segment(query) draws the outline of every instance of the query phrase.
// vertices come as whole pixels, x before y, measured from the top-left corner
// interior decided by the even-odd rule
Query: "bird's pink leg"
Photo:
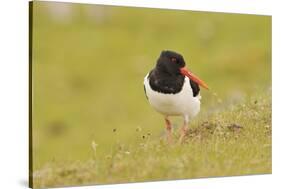
[[[189,121],[188,117],[184,117],[184,123],[180,131],[180,134],[179,143],[183,144],[181,143],[183,143],[186,136],[188,132],[188,119]]]
[[[168,143],[170,143],[170,145],[173,141],[172,130],[172,126],[170,120],[169,121],[168,117],[165,117],[166,128],[167,136]]]

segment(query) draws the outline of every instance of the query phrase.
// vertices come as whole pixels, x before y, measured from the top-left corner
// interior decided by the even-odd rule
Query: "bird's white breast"
[[[199,93],[196,97],[193,97],[193,94],[189,79],[190,78],[186,77],[185,78],[184,84],[182,89],[179,93],[173,94],[166,94],[162,93],[152,90],[152,89],[149,84],[148,73],[144,79],[144,84],[148,100],[152,107],[157,111],[167,116],[178,115],[189,116],[187,117],[191,118],[197,115],[200,110],[200,99],[201,97]]]

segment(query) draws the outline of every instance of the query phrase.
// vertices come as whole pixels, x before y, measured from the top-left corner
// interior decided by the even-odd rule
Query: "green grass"
[[[264,16],[214,13],[119,7],[106,6],[108,7],[73,4],[69,17],[60,16],[54,8],[62,7],[63,3],[35,2],[34,6],[32,71],[33,77],[32,131],[33,135],[32,151],[35,186],[71,185],[81,183],[104,183],[181,178],[190,178],[244,174],[267,173],[271,171],[271,136],[266,129],[271,129],[271,91],[267,91],[271,88],[271,17]],[[189,68],[209,85],[210,90],[201,90],[202,104],[200,114],[190,123],[191,131],[186,144],[182,146],[166,146],[164,137],[164,123],[163,116],[154,111],[146,100],[143,89],[143,77],[153,68],[160,52],[165,49],[175,50],[183,55]],[[233,131],[227,127],[236,123],[244,128]],[[177,129],[183,121],[176,117],[173,122]],[[92,146],[92,141],[98,144],[95,155]],[[64,8],[58,12],[65,12]],[[117,173],[121,170],[122,174]]]
[[[238,104],[220,112],[214,114],[203,120],[191,123],[191,128],[184,144],[180,145],[176,143],[171,145],[167,144],[166,140],[157,136],[153,136],[139,129],[136,130],[135,137],[142,139],[135,144],[125,143],[118,142],[118,131],[113,131],[112,135],[116,135],[110,151],[106,154],[99,153],[103,146],[99,145],[92,149],[93,151],[92,156],[88,161],[64,162],[49,162],[40,170],[34,172],[34,182],[36,187],[64,186],[68,185],[135,182],[157,180],[180,179],[209,177],[251,174],[260,174],[271,173],[272,166],[271,161],[271,98],[270,91],[260,96],[251,97],[244,103]],[[178,138],[175,133],[175,138]]]

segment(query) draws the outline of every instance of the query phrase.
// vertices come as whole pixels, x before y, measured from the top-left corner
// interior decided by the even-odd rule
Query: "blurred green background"
[[[163,134],[164,124],[163,118],[149,106],[143,91],[143,79],[147,72],[153,68],[161,51],[167,49],[177,51],[183,55],[190,69],[210,86],[210,91],[202,90],[202,110],[196,119],[240,101],[246,97],[271,87],[271,17],[265,16],[216,13],[174,10],[87,5],[44,2],[35,2],[33,8],[33,71],[33,152],[34,168],[39,169],[47,163],[55,161],[70,162],[80,160],[87,160],[93,156],[92,141],[98,144],[97,156],[108,153],[111,149],[113,143],[122,142],[133,145],[143,137],[135,130],[141,129],[146,133],[150,133],[154,138],[158,138]]]

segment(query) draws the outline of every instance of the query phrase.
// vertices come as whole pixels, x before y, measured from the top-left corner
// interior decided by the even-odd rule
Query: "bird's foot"
[[[186,138],[188,131],[188,130],[187,126],[183,126],[181,129],[180,133],[180,137],[178,141],[178,144],[183,144]]]
[[[168,132],[167,135],[167,140],[168,144],[173,144],[173,140],[174,142],[173,137],[173,136],[172,132]]]
[[[183,144],[186,138],[186,136],[185,135],[181,135],[178,141],[178,144]]]

